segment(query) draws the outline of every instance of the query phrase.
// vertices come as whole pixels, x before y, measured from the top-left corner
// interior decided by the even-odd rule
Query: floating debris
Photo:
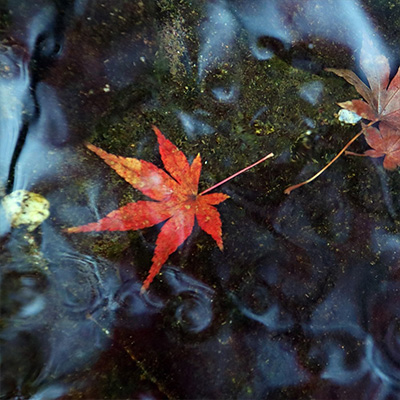
[[[338,113],[338,117],[339,121],[348,124],[356,125],[361,119],[361,117],[357,114],[351,111],[345,109],[341,109]]]

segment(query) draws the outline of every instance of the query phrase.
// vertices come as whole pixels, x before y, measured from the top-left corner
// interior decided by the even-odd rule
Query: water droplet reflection
[[[206,135],[212,134],[216,130],[214,128],[196,116],[201,113],[197,113],[197,115],[192,115],[188,113],[182,111],[177,113],[178,117],[180,120],[185,131],[185,132],[190,140],[194,140],[201,136]],[[204,119],[204,114],[203,117]]]
[[[226,103],[227,104],[236,102],[239,96],[239,89],[236,85],[232,85],[226,88],[224,87],[216,87],[211,90],[213,95],[216,100],[222,103]]]
[[[310,82],[302,85],[299,91],[299,96],[306,101],[312,104],[313,105],[315,105],[321,101],[324,86],[322,82],[320,81],[313,81],[315,82]]]
[[[250,39],[250,48],[255,58],[259,60],[268,60],[273,57],[276,52],[281,52],[284,48],[284,44],[277,39],[272,37],[268,37],[264,36],[265,37],[254,37]]]

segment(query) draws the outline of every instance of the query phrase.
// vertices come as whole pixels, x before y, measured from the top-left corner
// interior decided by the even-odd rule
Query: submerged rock
[[[17,190],[4,197],[1,203],[4,209],[6,217],[13,228],[25,225],[27,230],[31,232],[37,228],[43,221],[47,219],[50,214],[49,209],[50,205],[49,201],[39,194],[23,190]]]

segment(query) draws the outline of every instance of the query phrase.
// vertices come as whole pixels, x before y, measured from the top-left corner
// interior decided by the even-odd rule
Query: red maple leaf
[[[371,122],[367,125],[362,124],[362,130],[354,136],[328,164],[310,178],[298,184],[292,185],[285,190],[284,194],[289,194],[294,190],[311,182],[332,165],[343,153],[355,155],[361,155],[346,150],[357,138],[364,134],[367,142],[372,148],[363,154],[372,157],[385,157],[383,164],[384,168],[392,170],[400,165],[400,67],[390,82],[390,71],[388,59],[383,55],[378,53],[371,40],[364,39],[360,56],[360,66],[366,76],[369,87],[351,70],[343,69],[326,68],[326,71],[332,72],[343,78],[354,87],[365,100],[352,100],[337,104],[343,108],[357,114],[361,117]],[[371,127],[379,122],[379,129]]]
[[[158,128],[152,127],[158,138],[161,157],[165,168],[169,174],[149,162],[133,158],[126,158],[113,155],[89,143],[87,147],[101,158],[130,184],[155,201],[141,201],[130,203],[110,213],[99,221],[80,226],[68,228],[66,232],[71,233],[95,231],[118,231],[137,230],[152,226],[167,220],[162,227],[157,239],[151,268],[147,277],[142,286],[142,291],[147,289],[168,258],[191,234],[196,217],[199,226],[215,240],[219,248],[223,250],[222,231],[222,226],[219,212],[214,206],[230,197],[224,193],[198,194],[198,186],[201,169],[201,159],[199,153],[190,166],[186,157],[175,145],[165,138]]]
[[[369,84],[369,88],[352,70],[328,68],[326,70],[334,73],[343,78],[349,83],[354,86],[358,93],[362,96],[365,101],[361,100],[355,100],[337,103],[343,108],[356,113],[361,117],[367,120],[374,122],[383,121],[395,127],[400,127],[400,67],[394,77],[389,84],[390,70],[388,59],[381,54],[377,53],[372,41],[365,39],[361,50],[360,59],[360,66],[366,77]]]
[[[364,154],[370,157],[385,157],[383,163],[384,169],[393,170],[400,165],[400,136],[398,130],[394,129],[386,124],[380,124],[379,130],[373,127],[366,128],[365,133],[365,137],[367,142],[372,149],[366,151]]]

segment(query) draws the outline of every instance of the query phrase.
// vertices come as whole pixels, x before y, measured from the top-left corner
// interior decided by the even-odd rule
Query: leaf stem
[[[378,121],[371,121],[370,123],[362,127],[361,131],[354,136],[342,149],[330,162],[317,173],[307,180],[302,182],[298,184],[293,185],[285,189],[284,193],[288,195],[294,190],[300,187],[309,183],[315,179],[320,175],[334,163],[346,150],[357,138],[363,134],[366,129]]]
[[[364,154],[361,154],[350,151],[345,151],[345,155],[349,155],[361,157],[365,157],[368,155]]]
[[[274,156],[274,154],[273,153],[269,153],[269,154],[256,162],[239,171],[225,179],[216,184],[200,193],[199,195],[202,195],[209,192],[219,186],[223,184],[237,176],[250,169],[264,161]]]

